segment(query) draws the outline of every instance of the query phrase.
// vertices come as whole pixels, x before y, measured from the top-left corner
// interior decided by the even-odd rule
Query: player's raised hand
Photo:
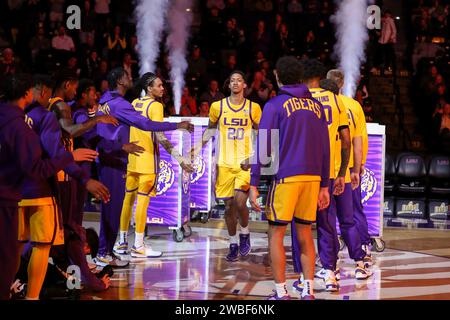
[[[249,193],[249,201],[253,210],[259,212],[261,212],[261,208],[257,202],[257,199],[259,195],[259,193],[256,186],[250,186]]]
[[[110,194],[108,188],[105,186],[100,182],[90,178],[86,184],[86,188],[90,193],[94,195],[94,197],[98,199],[103,201],[105,203],[109,202],[110,198]]]
[[[333,188],[333,195],[335,195],[337,196],[343,193],[344,192],[345,184],[345,178],[343,177],[337,177],[335,180]]]
[[[80,148],[72,151],[72,154],[76,162],[87,161],[92,162],[99,154],[94,150],[89,149],[85,148]]]
[[[360,182],[360,177],[359,173],[351,173],[351,184],[352,190],[354,190],[359,186]]]
[[[138,141],[134,141],[134,142],[127,143],[122,146],[122,150],[129,154],[132,154],[138,156],[146,150],[142,147],[138,145],[137,146]]]
[[[111,124],[115,126],[117,126],[119,125],[119,121],[114,117],[110,115],[98,115],[100,116],[96,116],[97,123]]]
[[[183,121],[179,123],[177,123],[177,129],[182,129],[186,130],[191,133],[194,131],[194,125],[189,121]]]
[[[330,197],[328,187],[326,187],[320,189],[318,199],[318,207],[319,211],[326,209],[329,205],[330,201]]]

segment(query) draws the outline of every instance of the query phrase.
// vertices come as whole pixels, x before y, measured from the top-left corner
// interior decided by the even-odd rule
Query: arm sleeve
[[[260,154],[270,158],[272,153],[271,146],[271,129],[279,129],[278,115],[276,112],[277,109],[269,103],[267,103],[264,108],[259,125],[258,133],[258,137],[256,140],[256,151],[254,155],[255,158],[251,167],[251,186],[258,186],[260,181],[261,171],[261,166],[266,164],[261,163]],[[261,141],[260,136],[261,130],[265,130],[267,138],[266,141]]]
[[[74,161],[72,154],[66,151],[56,156],[49,159],[42,159],[42,151],[40,145],[39,137],[28,127],[24,121],[20,120],[16,124],[17,129],[14,136],[14,142],[13,147],[16,159],[20,168],[21,168],[24,173],[32,177],[39,178],[47,178],[52,176],[72,162]]]
[[[67,152],[64,147],[61,141],[61,130],[55,115],[51,112],[47,113],[42,122],[41,129],[41,133],[40,137],[42,146],[51,158],[56,158],[60,157]],[[80,181],[84,184],[88,181],[90,177],[77,163],[73,161],[64,168],[64,171],[72,177]]]
[[[133,107],[130,103],[124,100],[120,103],[124,103],[121,107],[116,109],[116,113],[113,115],[117,117],[116,118],[130,126],[133,126],[145,131],[169,131],[177,129],[177,123],[173,123],[159,122],[153,121],[143,116],[137,111]]]

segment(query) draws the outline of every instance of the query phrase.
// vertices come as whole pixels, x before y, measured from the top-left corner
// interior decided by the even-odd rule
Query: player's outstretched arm
[[[217,122],[213,122],[209,119],[208,128],[204,130],[201,141],[192,147],[191,152],[191,158],[194,159],[200,153],[202,149],[216,133],[217,128],[218,124]]]
[[[352,188],[353,190],[357,188],[359,186],[360,182],[360,178],[362,162],[363,154],[363,141],[362,137],[355,137],[352,139],[353,147],[353,153],[354,165],[351,174],[351,182]]]
[[[190,161],[181,156],[174,148],[172,144],[167,138],[164,133],[160,132],[157,132],[156,135],[158,141],[168,153],[178,161],[180,165],[183,169],[184,170],[190,173],[194,171],[194,169]]]
[[[351,143],[350,139],[350,135],[348,126],[346,127],[341,127],[339,131],[339,135],[341,140],[341,163],[339,171],[334,183],[333,192],[334,195],[339,195],[343,193],[345,185],[345,177],[350,157]]]

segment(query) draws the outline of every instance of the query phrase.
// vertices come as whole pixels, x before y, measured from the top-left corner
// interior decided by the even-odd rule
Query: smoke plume
[[[192,19],[192,13],[191,9],[192,0],[175,0],[168,13],[168,28],[169,32],[166,43],[169,54],[168,58],[171,68],[170,73],[170,77],[173,84],[174,100],[175,108],[178,115],[180,113],[182,91],[184,86],[184,75],[187,68],[186,53],[186,48],[189,35],[190,26]]]
[[[150,1],[146,0],[136,0],[135,15],[137,23],[136,27],[137,31],[138,43],[137,47],[140,60],[140,73],[141,75],[147,72],[155,72],[155,63],[158,58],[161,38],[169,0],[154,0]]]
[[[331,17],[331,21],[336,25],[336,35],[337,41],[334,50],[334,54],[338,56],[339,68],[345,73],[345,84],[343,88],[343,94],[347,96],[354,97],[357,85],[360,75],[360,66],[365,60],[365,44],[368,39],[367,16],[367,12],[368,0],[343,0],[339,1],[335,0],[338,7],[336,14]]]

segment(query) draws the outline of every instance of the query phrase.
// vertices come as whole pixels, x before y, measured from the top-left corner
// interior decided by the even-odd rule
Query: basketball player
[[[250,204],[256,211],[262,210],[256,202],[261,171],[261,156],[271,157],[279,163],[278,169],[275,173],[273,183],[269,191],[266,208],[266,213],[269,224],[269,251],[272,269],[275,282],[275,293],[268,298],[272,300],[290,299],[286,287],[285,269],[286,259],[283,242],[286,226],[294,220],[293,228],[298,232],[298,244],[302,250],[301,261],[306,281],[301,295],[302,299],[309,300],[314,299],[314,290],[313,286],[315,251],[312,233],[312,224],[316,219],[316,211],[325,209],[329,203],[329,193],[328,189],[330,169],[329,159],[330,155],[327,125],[323,107],[318,101],[313,99],[307,87],[303,84],[299,84],[303,76],[302,64],[294,57],[290,56],[281,58],[277,61],[275,75],[280,88],[279,95],[268,101],[264,108],[258,135],[262,135],[262,130],[266,131],[268,140],[263,142],[258,139],[258,160],[251,170]],[[271,150],[273,130],[278,130],[279,134],[278,150]]]
[[[260,105],[244,98],[244,91],[247,86],[244,75],[241,71],[234,71],[230,74],[228,87],[231,92],[230,96],[212,104],[209,113],[209,124],[202,137],[202,143],[194,146],[192,154],[195,158],[200,153],[202,148],[215,134],[215,128],[219,130],[217,174],[215,189],[216,199],[225,201],[225,219],[229,236],[229,251],[225,260],[232,262],[238,260],[239,256],[247,256],[251,250],[249,226],[249,211],[246,203],[250,184],[250,168],[249,161],[252,151],[252,129],[257,130],[261,115]],[[237,238],[237,226],[238,220],[240,225],[239,246]]]
[[[115,266],[124,266],[129,262],[121,260],[113,254],[113,249],[119,230],[122,207],[125,194],[126,174],[128,158],[128,154],[124,152],[117,152],[105,147],[97,147],[100,154],[98,169],[100,180],[110,189],[113,196],[108,204],[102,204],[101,211],[100,234],[100,241],[98,254],[96,260],[97,265],[102,266],[110,265]],[[107,124],[101,124],[97,126],[97,133],[106,140],[115,140],[120,143],[129,143],[130,139],[130,127],[133,126],[145,131],[166,131],[180,129],[185,129],[191,132],[193,131],[193,125],[186,121],[179,123],[166,123],[153,121],[143,116],[126,100],[123,97],[132,84],[127,73],[123,68],[119,67],[110,71],[108,75],[109,90],[104,93],[100,100],[99,114],[108,114],[113,116],[118,119],[120,125],[114,126]]]
[[[156,183],[159,159],[159,153],[158,142],[166,149],[166,151],[170,154],[178,161],[183,169],[188,172],[192,172],[193,168],[190,163],[179,154],[167,138],[162,132],[157,132],[153,133],[139,129],[135,127],[130,127],[130,141],[136,141],[139,146],[143,148],[144,152],[138,155],[130,154],[128,158],[126,185],[126,191],[121,214],[119,239],[114,248],[114,252],[118,254],[128,254],[128,231],[130,223],[133,205],[137,196],[136,214],[135,218],[136,222],[135,237],[134,244],[131,249],[131,258],[139,258],[158,257],[162,255],[162,252],[153,250],[150,245],[144,243],[144,234],[147,218],[147,212],[151,195],[156,197]],[[143,90],[146,94],[141,98],[135,99],[132,103],[135,110],[139,112],[145,117],[153,121],[163,122],[164,108],[161,102],[164,92],[164,88],[162,80],[153,73],[147,72],[140,78],[137,90],[139,93]]]
[[[368,138],[367,127],[364,112],[359,102],[352,98],[345,96],[341,93],[339,96],[347,108],[350,126],[354,128],[354,135],[352,141],[353,155],[350,159],[349,166],[351,174],[354,217],[360,236],[363,248],[366,254],[364,260],[366,267],[372,265],[371,246],[371,239],[368,230],[368,225],[366,216],[364,213],[361,198],[361,190],[360,177],[364,172],[364,166],[367,158],[368,148]],[[333,80],[341,92],[344,85],[344,75],[342,71],[334,68],[327,73],[327,78]]]

